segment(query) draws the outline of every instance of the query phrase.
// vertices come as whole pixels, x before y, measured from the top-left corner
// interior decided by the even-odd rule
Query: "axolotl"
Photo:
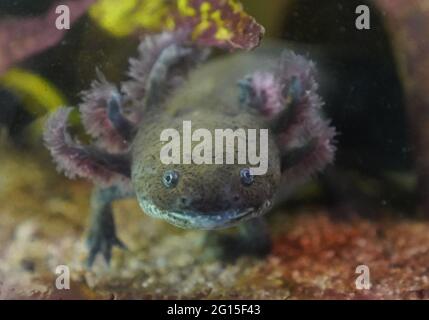
[[[83,92],[79,109],[85,130],[92,139],[90,144],[81,143],[69,133],[67,121],[72,108],[63,106],[48,118],[44,134],[44,141],[60,171],[70,178],[81,177],[92,180],[95,185],[91,200],[91,220],[87,241],[89,252],[87,263],[90,267],[99,253],[110,262],[112,246],[125,247],[117,236],[112,210],[112,201],[126,197],[136,197],[141,208],[148,215],[162,219],[181,228],[214,230],[238,225],[240,232],[227,240],[208,241],[219,245],[224,253],[262,255],[269,251],[270,239],[261,217],[270,210],[277,199],[282,186],[291,186],[312,176],[333,161],[335,152],[335,130],[321,112],[323,102],[318,93],[315,63],[277,44],[264,45],[250,52],[231,53],[208,61],[209,51],[191,42],[181,32],[170,32],[146,37],[139,46],[137,58],[130,59],[128,78],[118,87],[107,81],[104,75],[97,69],[98,77],[88,90]],[[183,121],[191,121],[194,129],[203,128],[214,134],[216,129],[268,129],[268,166],[265,174],[253,175],[249,163],[217,163],[213,164],[177,163],[164,164],[159,157],[163,144],[159,137],[164,129],[171,128],[183,135]]]

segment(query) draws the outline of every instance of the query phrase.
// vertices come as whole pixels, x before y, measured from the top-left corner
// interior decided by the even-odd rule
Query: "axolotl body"
[[[286,49],[281,45],[266,45],[253,51],[227,55],[202,64],[208,55],[207,50],[189,42],[179,33],[164,33],[146,38],[139,47],[139,57],[130,61],[129,80],[122,83],[120,89],[107,81],[101,73],[90,89],[82,93],[83,101],[79,107],[86,132],[93,138],[93,144],[85,145],[72,138],[67,129],[67,118],[72,108],[60,108],[47,122],[44,139],[59,169],[72,178],[77,176],[91,179],[96,184],[92,197],[92,210],[88,241],[89,251],[88,264],[92,265],[99,252],[110,262],[112,246],[125,246],[117,237],[112,212],[112,201],[131,196],[136,198],[145,213],[183,228],[216,229],[240,225],[241,235],[220,243],[226,244],[225,251],[238,249],[233,253],[262,254],[268,251],[270,242],[261,218],[272,207],[282,185],[293,185],[311,176],[333,161],[335,131],[321,113],[322,101],[318,94],[314,63]],[[194,130],[203,128],[214,134],[216,129],[246,130],[251,129],[268,129],[268,166],[265,174],[253,175],[250,163],[163,163],[160,158],[163,143],[160,139],[163,129],[174,129],[183,137],[183,121],[190,121]],[[196,146],[199,142],[193,141],[192,146]]]

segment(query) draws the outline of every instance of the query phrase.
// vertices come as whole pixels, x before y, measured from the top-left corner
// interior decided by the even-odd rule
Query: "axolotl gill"
[[[266,44],[251,52],[233,53],[208,60],[209,52],[186,39],[179,31],[145,37],[138,49],[138,57],[130,59],[129,78],[118,87],[108,82],[100,72],[89,90],[83,92],[79,109],[85,130],[92,139],[92,144],[84,144],[72,137],[68,130],[67,120],[72,108],[61,108],[48,118],[43,138],[59,170],[71,178],[80,177],[92,180],[95,185],[91,201],[91,221],[87,242],[89,248],[88,265],[92,265],[98,254],[102,254],[109,263],[113,246],[126,247],[117,237],[111,202],[126,197],[136,197],[143,211],[149,215],[183,228],[214,229],[239,226],[241,232],[237,236],[211,241],[223,247],[220,252],[239,254],[263,254],[269,251],[270,240],[261,217],[272,208],[283,185],[295,185],[320,171],[333,160],[335,131],[322,113],[323,101],[317,92],[316,69],[312,61],[287,49],[281,44]],[[194,129],[203,128],[214,134],[215,129],[268,129],[268,169],[264,175],[251,175],[250,164],[163,164],[160,158],[161,143],[160,134],[165,128],[172,128],[183,134],[183,121],[191,121]]]

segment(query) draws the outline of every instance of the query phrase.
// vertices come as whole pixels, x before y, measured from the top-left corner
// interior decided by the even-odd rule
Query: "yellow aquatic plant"
[[[26,70],[18,68],[12,68],[0,77],[0,84],[16,94],[16,95],[20,97],[24,105],[31,114],[38,115],[45,114],[45,113],[56,110],[58,107],[66,104],[66,100],[60,91],[51,83],[41,76]]]
[[[124,0],[120,1],[116,0],[99,0],[90,8],[89,13],[90,17],[95,21],[103,28],[111,33],[112,35],[120,37],[128,35],[138,29],[159,30],[168,27],[171,29],[174,25],[171,20],[168,22],[168,15],[171,10],[172,4],[175,1],[157,0]]]
[[[140,30],[148,31],[171,30],[182,27],[191,29],[192,40],[206,46],[215,46],[230,49],[251,49],[258,45],[261,37],[264,32],[264,28],[245,12],[239,0],[124,0],[120,1],[114,0],[98,0],[89,10],[90,17],[102,27],[113,35],[119,37],[126,36]]]
[[[44,116],[56,110],[62,106],[67,105],[67,101],[59,89],[56,87],[46,79],[39,75],[23,69],[17,68],[12,68],[4,74],[0,76],[0,85],[8,89],[20,98],[25,109],[32,114],[37,117],[27,130],[32,138],[36,138],[40,136],[44,122]],[[72,125],[78,125],[80,122],[79,117],[77,112],[73,112],[70,121]]]

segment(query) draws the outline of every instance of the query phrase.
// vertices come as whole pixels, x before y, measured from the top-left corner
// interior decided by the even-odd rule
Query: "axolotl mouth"
[[[170,211],[161,209],[148,200],[140,199],[139,204],[144,212],[153,217],[162,219],[171,224],[184,229],[204,229],[208,230],[226,228],[231,227],[248,220],[255,218],[264,214],[272,208],[272,201],[268,200],[264,201],[259,207],[251,207],[244,209],[231,209],[215,212],[180,211]]]

